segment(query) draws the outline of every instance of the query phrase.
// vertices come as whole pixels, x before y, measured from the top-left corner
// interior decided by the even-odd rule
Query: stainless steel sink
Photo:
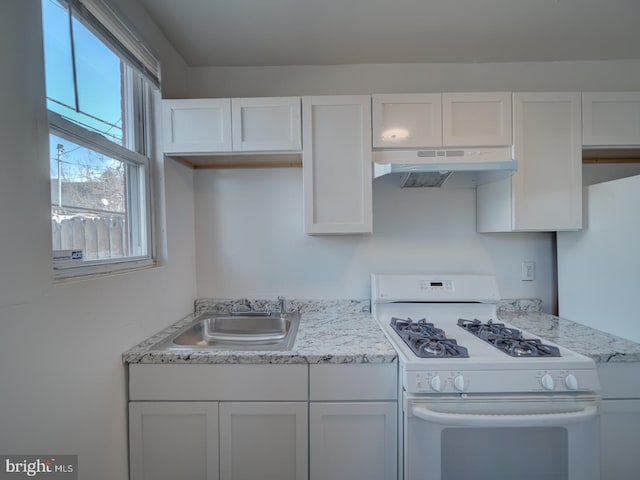
[[[181,349],[193,350],[212,349],[241,350],[289,350],[293,345],[299,324],[300,316],[298,312],[285,314],[256,312],[237,312],[239,313],[204,314],[167,339],[154,346],[157,349],[168,349],[172,350]]]

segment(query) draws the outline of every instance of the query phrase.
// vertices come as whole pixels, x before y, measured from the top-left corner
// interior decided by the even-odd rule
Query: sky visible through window
[[[119,56],[114,53],[82,23],[74,17],[70,29],[68,5],[57,0],[42,0],[43,27],[47,100],[47,108],[90,130],[100,134],[112,142],[123,145],[123,121],[122,64]],[[122,162],[95,153],[61,137],[50,134],[50,175],[55,184],[89,182],[97,181],[114,171],[122,172]],[[52,201],[56,193],[52,190]]]

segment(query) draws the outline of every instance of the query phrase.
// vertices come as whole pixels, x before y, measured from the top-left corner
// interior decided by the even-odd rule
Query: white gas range
[[[402,400],[400,415],[403,427],[403,474],[405,480],[454,480],[467,478],[575,480],[599,478],[598,406],[600,388],[594,360],[497,320],[496,305],[500,298],[495,277],[479,275],[426,275],[372,275],[372,310],[374,317],[398,353]],[[472,452],[463,463],[452,453],[462,447]],[[501,461],[485,463],[496,456],[499,447]],[[527,465],[527,473],[519,472],[523,464]]]

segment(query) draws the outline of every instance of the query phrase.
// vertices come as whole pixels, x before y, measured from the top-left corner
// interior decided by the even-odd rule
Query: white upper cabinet
[[[301,108],[300,97],[268,97],[266,98],[232,98],[232,114],[233,150],[245,152],[276,151],[301,151]]]
[[[511,105],[512,97],[510,92],[483,92],[479,93],[443,93],[443,146],[503,146],[512,144],[512,126]]]
[[[381,95],[373,95],[373,144],[374,148],[438,147],[442,145],[442,96],[438,94],[385,94]]]
[[[582,96],[583,108],[583,146],[640,146],[640,92],[606,92],[588,93],[584,92]]]
[[[300,97],[266,97],[261,98],[207,99],[195,99],[163,100],[163,123],[164,153],[170,154],[195,155],[238,152],[299,152],[301,148],[301,113]]]
[[[197,153],[220,152],[231,152],[232,148],[231,125],[231,99],[182,99],[178,100],[162,100],[164,153]]]
[[[371,96],[315,96],[303,98],[303,192],[305,232],[309,234],[338,234],[367,233],[372,231],[372,167],[371,128]]]
[[[408,148],[494,146],[512,145],[511,92],[479,92],[475,93],[414,94],[373,95],[373,148]]]
[[[582,163],[581,140],[581,104],[580,93],[514,93],[514,155],[518,163],[518,169],[512,177],[477,186],[477,231],[482,232],[519,231],[554,231],[580,229],[582,222]]]

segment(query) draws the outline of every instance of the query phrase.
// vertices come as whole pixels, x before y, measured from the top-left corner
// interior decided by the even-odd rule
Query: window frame
[[[124,88],[123,98],[127,98],[123,115],[128,118],[127,127],[135,142],[129,148],[118,144],[98,133],[80,125],[57,112],[48,109],[48,136],[55,135],[88,149],[123,163],[128,173],[125,177],[125,188],[127,192],[126,218],[128,226],[127,241],[131,249],[137,249],[139,254],[132,250],[128,256],[101,259],[66,261],[52,261],[55,280],[117,273],[156,266],[156,245],[154,231],[156,209],[154,203],[153,181],[154,173],[151,159],[153,123],[153,88],[159,86],[159,81],[150,79],[147,70],[141,70],[138,65],[129,61],[129,56],[122,54],[122,44],[113,45],[113,36],[104,34],[91,28],[98,39],[116,54],[124,66],[123,84]],[[70,9],[70,15],[85,23],[87,10],[79,7],[84,0],[58,0]],[[121,22],[120,27],[128,32],[132,31],[110,7],[102,3],[111,16],[109,25],[113,25],[113,18]],[[90,27],[95,23],[95,17],[91,17]],[[104,32],[107,26],[103,25],[99,28]],[[96,0],[87,0],[91,4],[96,4]]]

